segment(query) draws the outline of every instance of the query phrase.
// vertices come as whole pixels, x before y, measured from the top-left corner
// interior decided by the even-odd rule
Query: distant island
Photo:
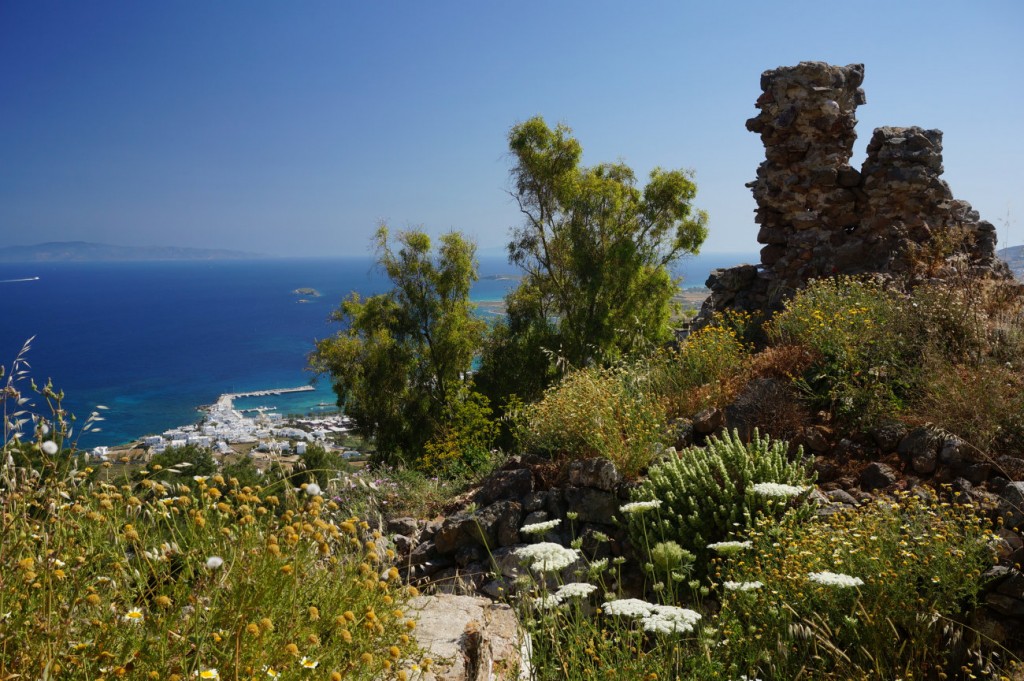
[[[300,296],[307,297],[319,297],[322,295],[317,289],[309,287],[302,287],[294,290],[293,293]]]
[[[1006,262],[1018,280],[1024,281],[1024,245],[1005,248],[997,251],[997,255]]]
[[[0,262],[53,262],[124,261],[191,260],[252,259],[267,257],[263,255],[223,249],[207,249],[164,246],[146,247],[131,247],[79,241],[71,242],[50,242],[31,245],[0,247]]]

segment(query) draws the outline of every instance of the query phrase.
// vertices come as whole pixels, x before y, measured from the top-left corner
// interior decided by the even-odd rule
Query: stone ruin
[[[1013,278],[1008,268],[996,255],[996,229],[965,201],[956,199],[942,178],[942,131],[910,127],[882,127],[874,130],[863,166],[859,171],[849,165],[856,136],[856,106],[865,103],[862,64],[835,66],[820,62],[806,62],[767,71],[761,75],[760,113],[746,122],[747,130],[760,134],[766,153],[751,187],[755,200],[761,263],[714,271],[706,284],[712,290],[697,321],[707,321],[713,312],[725,309],[770,312],[781,308],[782,303],[811,279],[843,274],[884,273],[913,280],[946,275],[954,271],[1006,279]]]

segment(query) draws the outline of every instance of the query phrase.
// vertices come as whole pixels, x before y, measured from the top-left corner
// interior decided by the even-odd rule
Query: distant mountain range
[[[245,259],[268,257],[262,255],[231,250],[172,247],[131,247],[77,241],[73,242],[52,242],[21,246],[0,247],[0,262],[119,261],[173,260],[200,260]]]
[[[1001,249],[997,253],[1009,266],[1018,280],[1024,281],[1024,245],[1017,246]]]

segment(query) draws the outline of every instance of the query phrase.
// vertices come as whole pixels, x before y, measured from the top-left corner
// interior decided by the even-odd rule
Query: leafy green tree
[[[507,297],[508,320],[496,326],[484,354],[480,382],[492,396],[513,391],[530,399],[566,368],[606,363],[670,337],[671,298],[678,288],[667,267],[684,254],[697,252],[706,236],[707,215],[692,206],[697,190],[690,171],[654,168],[645,187],[639,188],[633,171],[623,163],[604,163],[591,167],[580,166],[582,148],[565,124],[551,129],[540,116],[512,127],[509,137],[515,198],[525,222],[513,231],[509,249],[510,261],[526,271],[522,284]]]
[[[149,470],[160,470],[160,474],[164,478],[188,483],[192,482],[193,476],[211,476],[219,470],[209,448],[190,444],[179,447],[168,447],[162,452],[153,456],[148,465]],[[160,465],[160,469],[154,467]]]
[[[309,361],[313,371],[330,374],[340,407],[353,419],[359,434],[375,438],[378,456],[386,460],[418,458],[424,446],[444,424],[446,408],[468,390],[468,376],[473,358],[481,344],[486,324],[474,315],[469,297],[470,287],[478,278],[474,246],[455,231],[441,236],[437,253],[432,255],[430,238],[420,230],[398,232],[394,248],[386,226],[379,227],[376,237],[379,262],[394,285],[388,293],[364,299],[354,292],[332,316],[346,328],[333,337],[318,341]]]

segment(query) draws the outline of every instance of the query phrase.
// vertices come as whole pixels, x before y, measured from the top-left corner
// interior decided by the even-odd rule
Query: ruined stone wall
[[[856,107],[866,101],[861,85],[864,75],[864,65],[833,66],[822,62],[805,62],[768,71],[761,75],[762,94],[755,104],[761,113],[747,121],[748,130],[760,134],[766,154],[750,187],[757,203],[758,242],[763,244],[760,264],[714,271],[706,284],[713,291],[700,316],[706,320],[713,311],[729,308],[757,311],[778,309],[784,300],[815,277],[876,272],[913,277],[937,277],[956,269],[977,275],[1010,278],[1009,270],[995,256],[996,230],[964,201],[954,199],[948,185],[942,179],[942,132],[917,128],[883,127],[875,130],[867,149],[867,158],[859,171],[849,165],[856,136]]]

